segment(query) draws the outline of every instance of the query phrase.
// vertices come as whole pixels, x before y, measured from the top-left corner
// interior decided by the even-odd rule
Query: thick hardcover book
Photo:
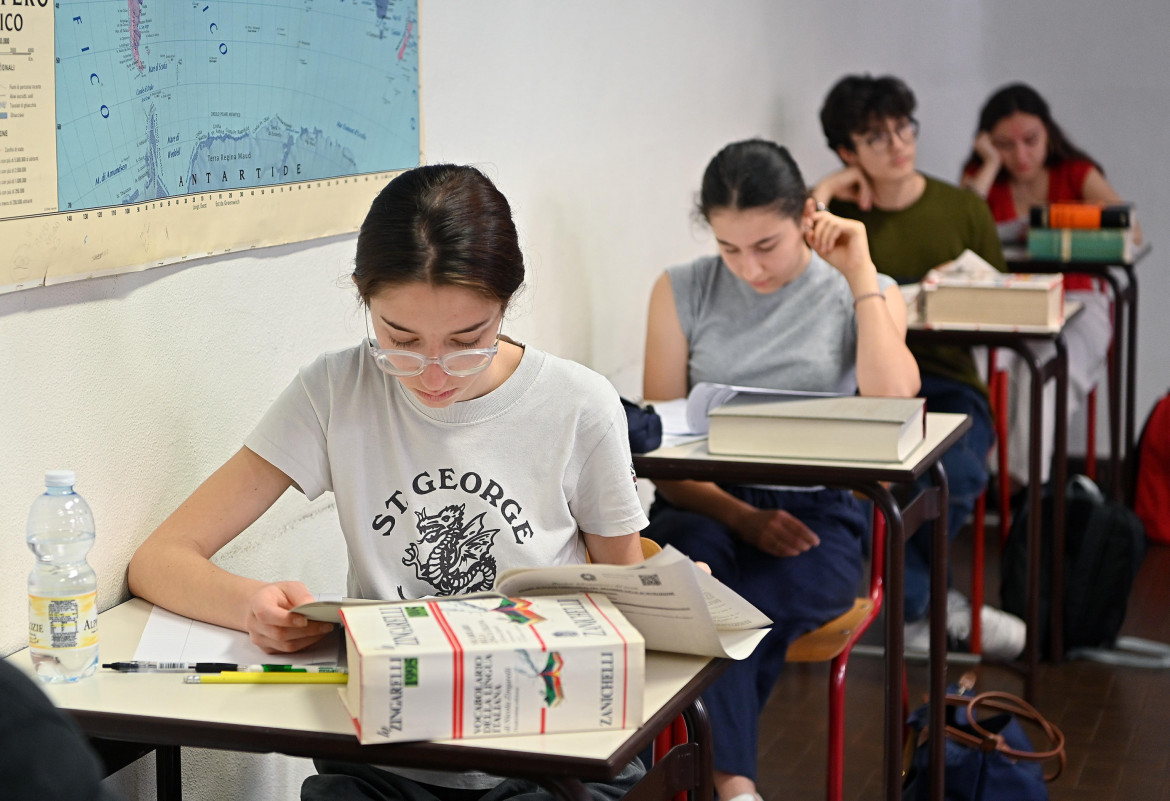
[[[350,679],[340,694],[363,744],[429,739],[457,739],[487,736],[630,728],[643,723],[644,644],[641,636],[604,595],[582,593],[534,598],[444,598],[389,604],[342,607]]]
[[[1132,262],[1134,250],[1133,229],[1105,228],[1095,230],[1060,228],[1031,228],[1028,234],[1028,254],[1031,259],[1047,259],[1059,261],[1113,261],[1121,263]]]
[[[925,406],[922,398],[891,398],[856,396],[844,396],[804,400],[775,401],[741,398],[711,411],[708,447],[711,454],[836,461],[901,462],[923,441],[925,433]]]
[[[1031,206],[1029,218],[1030,225],[1035,228],[1099,229],[1106,228],[1131,228],[1133,223],[1133,204],[1098,204],[1078,202],[1063,202]]]
[[[918,298],[920,319],[927,326],[1003,326],[1057,329],[1063,324],[1063,275],[1056,274],[1001,273],[972,251],[966,250],[954,261],[929,272],[922,282]]]

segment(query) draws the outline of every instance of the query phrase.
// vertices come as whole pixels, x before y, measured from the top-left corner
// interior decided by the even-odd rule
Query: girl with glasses
[[[912,397],[920,387],[917,364],[904,343],[907,310],[894,280],[879,275],[869,254],[864,225],[817,209],[788,150],[770,141],[752,140],[727,145],[708,165],[702,180],[698,211],[713,233],[719,253],[668,269],[655,284],[650,301],[643,396],[661,401],[685,396],[696,383],[704,381],[782,389]],[[659,481],[646,535],[709,564],[713,574],[773,619],[772,631],[749,658],[733,664],[704,697],[714,726],[714,762],[717,795],[725,801],[752,801],[755,796],[758,717],[784,662],[788,643],[852,607],[861,574],[862,540],[869,523],[860,503],[846,490],[726,486],[694,481]]]
[[[209,561],[293,486],[310,500],[332,491],[349,555],[348,596],[393,600],[491,590],[497,573],[510,568],[583,562],[630,563],[642,560],[638,533],[646,523],[633,480],[624,408],[609,381],[585,368],[500,335],[503,317],[524,279],[524,266],[508,201],[483,174],[471,167],[436,165],[409,170],[390,182],[373,203],[358,235],[353,280],[373,327],[370,341],[319,357],[301,370],[233,456],[205,481],[139,548],[128,569],[132,592],[179,614],[247,632],[267,652],[293,652],[313,644],[334,628],[289,611],[314,597],[298,580],[263,581],[229,573]],[[500,800],[522,793],[553,798],[534,784],[482,774],[380,768],[318,761],[319,775],[306,779],[301,798],[476,798],[486,793]],[[619,797],[644,772],[636,760],[612,783],[587,785],[598,799]]]

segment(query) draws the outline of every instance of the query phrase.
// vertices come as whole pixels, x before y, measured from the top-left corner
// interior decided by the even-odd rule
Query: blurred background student
[[[1025,240],[1031,206],[1060,202],[1122,203],[1121,197],[1108,182],[1098,162],[1071,142],[1051,115],[1047,101],[1033,88],[1025,83],[1011,83],[994,92],[981,109],[972,151],[962,170],[961,185],[985,198],[1002,235],[1008,242]],[[1070,443],[1084,432],[1082,417],[1087,395],[1105,376],[1112,327],[1109,295],[1090,276],[1072,273],[1065,275],[1066,300],[1081,302],[1085,309],[1064,328],[1069,360],[1069,401]],[[1028,419],[1025,400],[1029,391],[1029,374],[1021,361],[1007,356],[1012,374],[1009,384],[1012,400],[1009,405],[1009,469],[1015,490],[1026,484],[1028,451]],[[1053,431],[1048,425],[1043,432],[1043,480],[1048,481],[1053,450]],[[1051,420],[1055,403],[1054,386],[1047,386],[1045,396],[1045,420]],[[1140,229],[1135,228],[1135,242],[1141,243]]]
[[[812,193],[835,214],[864,223],[873,259],[881,271],[901,282],[919,282],[928,271],[956,258],[968,248],[998,269],[1006,268],[1001,247],[989,208],[971,193],[919,171],[916,160],[919,126],[914,114],[917,100],[908,85],[896,76],[846,75],[829,90],[819,114],[828,147],[842,160],[842,168],[822,178]],[[948,536],[953,540],[965,525],[988,481],[987,459],[994,437],[987,392],[969,348],[931,344],[911,348],[921,372],[923,398],[929,412],[968,414],[973,426],[941,458],[949,483]],[[905,570],[905,642],[908,650],[924,650],[929,646],[930,526],[925,524],[907,540]],[[1027,637],[1023,620],[985,604],[981,612],[983,656],[1010,661],[1022,652]],[[947,632],[956,647],[969,647],[972,613],[968,599],[952,586],[947,595]]]

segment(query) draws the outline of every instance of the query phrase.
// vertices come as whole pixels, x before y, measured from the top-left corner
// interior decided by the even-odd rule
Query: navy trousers
[[[707,562],[714,576],[749,601],[774,621],[771,632],[749,658],[734,663],[702,697],[711,717],[714,736],[714,770],[755,778],[759,715],[783,666],[788,645],[796,638],[850,609],[857,595],[862,573],[862,540],[870,528],[865,506],[848,492],[835,490],[805,492],[726,486],[727,491],[758,508],[783,508],[819,535],[820,545],[794,557],[774,557],[739,540],[730,530],[710,517],[676,508],[659,495],[650,511],[650,525],[642,534],[664,545],[670,544],[694,560]]]
[[[972,426],[942,458],[941,462],[947,475],[949,491],[948,516],[948,538],[953,541],[967,521],[988,481],[987,458],[995,439],[988,401],[978,390],[967,384],[924,373],[919,396],[925,398],[927,412],[964,413],[972,418]],[[905,620],[911,622],[924,618],[929,607],[931,535],[932,524],[927,523],[915,532],[906,543],[904,608]],[[930,486],[929,475],[919,480],[920,486]]]

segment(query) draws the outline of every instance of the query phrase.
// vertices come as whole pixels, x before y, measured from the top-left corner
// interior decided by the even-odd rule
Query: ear
[[[851,167],[857,165],[858,161],[858,157],[856,151],[850,149],[844,146],[838,146],[836,149],[837,154],[844,164]]]

